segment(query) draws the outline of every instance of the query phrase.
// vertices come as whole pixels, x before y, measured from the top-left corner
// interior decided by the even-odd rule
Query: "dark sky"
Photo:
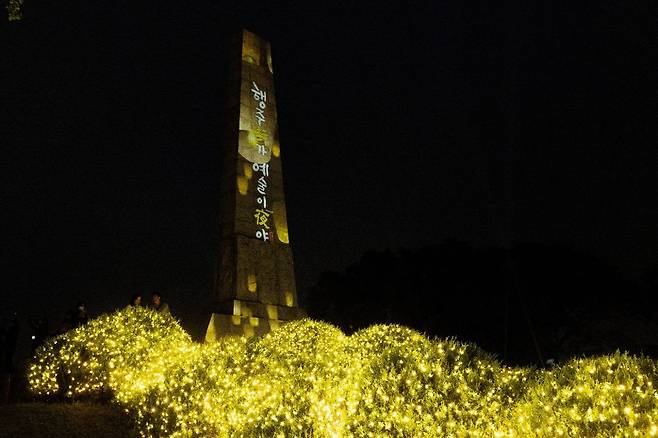
[[[228,36],[243,26],[272,41],[289,224],[300,294],[326,269],[342,269],[369,249],[417,247],[453,237],[477,245],[535,242],[565,245],[604,258],[633,276],[658,264],[658,155],[656,151],[656,9],[643,1],[471,2],[332,2],[323,7],[293,1],[264,7],[252,2],[180,1],[113,2],[25,0],[24,21],[2,24],[3,55],[3,209],[8,218],[2,254],[8,281],[4,281],[2,305],[35,315],[45,311],[60,315],[80,296],[95,313],[123,305],[134,291],[160,290],[182,317],[205,311],[211,300],[217,236],[219,133]]]

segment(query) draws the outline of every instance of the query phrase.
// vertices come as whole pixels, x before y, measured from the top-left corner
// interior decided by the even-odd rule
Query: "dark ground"
[[[114,437],[136,437],[129,417],[122,412],[120,408],[107,404],[75,403],[19,403],[0,406],[0,438],[75,438],[92,437],[97,438]]]
[[[7,374],[0,373],[0,438],[85,438],[89,437],[98,438],[131,438],[137,436],[131,419],[121,408],[106,401],[89,402],[41,401],[36,402],[27,387],[25,364],[21,364],[11,376],[10,392],[6,392]]]

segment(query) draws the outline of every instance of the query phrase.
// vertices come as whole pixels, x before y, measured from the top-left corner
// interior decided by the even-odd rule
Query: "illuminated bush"
[[[355,354],[359,357],[360,381],[363,388],[356,412],[350,416],[349,433],[358,436],[366,436],[369,432],[380,435],[423,436],[460,435],[479,432],[490,436],[496,431],[496,427],[511,405],[525,390],[525,381],[529,371],[502,367],[492,358],[472,345],[462,344],[452,340],[431,341],[417,332],[401,326],[372,326],[353,335],[350,340]]]
[[[539,436],[543,437],[564,436],[602,437],[617,436],[656,436],[658,421],[658,394],[655,389],[658,372],[655,361],[644,357],[640,358],[618,353],[612,356],[573,360],[561,368],[543,373],[539,382],[529,388],[527,396],[515,409],[515,427],[522,436]]]
[[[156,358],[136,375],[127,376],[117,393],[117,400],[124,405],[135,418],[139,429],[147,436],[226,436],[244,418],[236,402],[240,399],[241,384],[244,380],[245,339],[239,338],[227,338],[218,343],[201,345],[189,343]]]
[[[28,371],[28,381],[33,392],[40,395],[61,395],[71,399],[83,396],[99,396],[110,392],[115,386],[114,381],[124,373],[137,369],[146,363],[148,357],[154,357],[171,348],[172,345],[191,342],[190,337],[171,316],[159,314],[151,310],[139,308],[129,308],[107,315],[103,315],[82,326],[47,341],[36,352],[35,358]]]
[[[28,377],[35,394],[63,394],[71,398],[108,392],[132,415],[142,436],[166,437],[301,436],[307,437],[418,436],[514,436],[518,437],[589,436],[655,436],[658,418],[657,367],[653,360],[622,355],[576,360],[550,371],[505,367],[475,346],[451,340],[432,340],[408,328],[392,325],[373,326],[348,337],[332,325],[306,320],[289,323],[265,337],[252,339],[228,338],[214,344],[195,344],[173,319],[142,309],[126,309],[92,321],[85,326],[54,339],[38,350]]]
[[[247,407],[239,435],[272,436],[279,434],[286,436],[303,435],[334,436],[341,431],[346,420],[347,404],[350,396],[355,397],[354,391],[353,366],[346,350],[347,338],[340,330],[328,324],[306,320],[291,322],[267,336],[248,345],[246,363],[250,365],[239,405]]]
[[[288,436],[311,435],[319,437],[339,434],[345,419],[345,393],[351,390],[349,375],[351,369],[345,350],[346,336],[331,325],[308,321],[290,323],[268,336],[246,342],[241,338],[227,338],[215,344],[191,346],[154,361],[152,366],[143,370],[145,376],[161,376],[156,380],[151,377],[135,378],[132,383],[119,391],[116,398],[131,408],[140,428],[155,436],[273,436],[277,435]]]
[[[358,400],[355,412],[351,415],[347,430],[357,436],[365,436],[369,431],[379,435],[397,433],[413,437],[432,423],[433,411],[428,411],[423,401],[438,407],[440,393],[430,384],[433,378],[432,343],[420,334],[404,327],[378,325],[355,333],[350,340],[358,371],[359,381],[362,387],[362,395]]]

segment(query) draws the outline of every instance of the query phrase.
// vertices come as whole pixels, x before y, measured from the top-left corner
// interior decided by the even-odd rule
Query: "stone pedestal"
[[[278,328],[287,321],[303,318],[306,315],[299,309],[289,310],[285,314],[288,318],[284,320],[276,318],[279,310],[276,306],[272,306],[269,310],[274,317],[273,318],[252,316],[235,315],[231,315],[223,313],[212,313],[205,338],[206,342],[213,342],[224,336],[244,336],[248,337],[264,335],[270,331]]]

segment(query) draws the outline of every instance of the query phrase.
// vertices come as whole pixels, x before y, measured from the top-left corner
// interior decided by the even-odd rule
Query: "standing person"
[[[86,305],[83,301],[78,301],[76,308],[71,315],[71,324],[72,328],[76,328],[87,323],[88,319],[88,315]]]
[[[140,307],[141,305],[142,297],[140,293],[134,293],[132,297],[130,303],[130,307]]]
[[[170,314],[170,310],[168,304],[162,300],[160,293],[156,292],[155,291],[152,295],[152,301],[154,309],[158,312],[164,314]]]

